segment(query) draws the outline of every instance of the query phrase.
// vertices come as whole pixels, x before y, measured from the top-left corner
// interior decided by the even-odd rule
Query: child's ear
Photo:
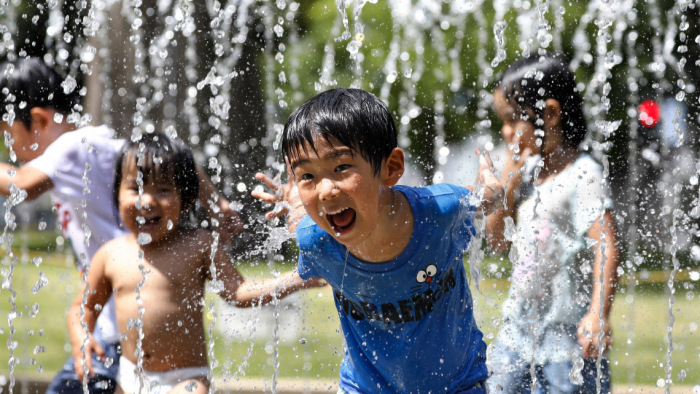
[[[44,131],[48,128],[51,122],[53,122],[53,117],[51,112],[45,108],[41,107],[33,107],[30,111],[31,119],[31,123],[29,129],[30,133],[35,130]]]
[[[558,127],[561,131],[563,128],[561,122],[562,120],[561,105],[558,100],[550,98],[546,100],[545,104],[544,113],[545,128],[549,128]]]
[[[388,186],[393,186],[397,184],[404,172],[404,156],[403,152],[401,148],[396,147],[392,151],[386,160],[384,166],[384,176],[383,182]]]

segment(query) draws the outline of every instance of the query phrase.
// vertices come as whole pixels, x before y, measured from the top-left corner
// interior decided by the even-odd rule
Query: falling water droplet
[[[147,233],[139,233],[137,237],[137,243],[140,245],[146,245],[150,243],[152,239],[151,235]]]
[[[186,391],[190,392],[194,392],[198,386],[196,382],[194,381],[192,381],[185,386]]]
[[[107,380],[101,380],[94,384],[97,389],[106,390],[109,386],[109,381]]]
[[[35,303],[32,307],[32,309],[29,314],[32,318],[37,316],[38,312],[39,312],[40,306],[38,303]]]
[[[30,150],[35,151],[37,150],[39,145],[37,144],[39,143],[32,143],[34,144],[30,145]]]
[[[62,123],[64,116],[63,114],[59,113],[55,113],[53,118],[55,123],[59,124]]]
[[[75,79],[70,75],[65,78],[65,79],[61,84],[62,88],[63,86],[64,92],[65,94],[69,94],[73,92],[77,86],[77,83]]]
[[[167,226],[166,226],[168,230],[172,230],[173,226],[173,222],[169,219],[167,223]]]
[[[354,40],[347,44],[346,50],[350,53],[351,56],[354,56],[358,53],[362,43],[361,41]]]
[[[40,270],[39,275],[40,276],[36,283],[31,289],[32,294],[37,294],[41,289],[42,288],[48,284],[48,279],[42,271],[41,272]]]

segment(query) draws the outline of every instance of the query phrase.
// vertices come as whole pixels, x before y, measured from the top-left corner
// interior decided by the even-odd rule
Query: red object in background
[[[660,109],[658,104],[653,100],[649,99],[642,102],[638,108],[639,118],[641,125],[645,127],[650,128],[654,127],[658,122],[660,118]]]

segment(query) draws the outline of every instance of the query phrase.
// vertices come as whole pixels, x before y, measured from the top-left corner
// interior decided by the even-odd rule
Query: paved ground
[[[335,393],[337,389],[337,382],[324,380],[304,380],[284,379],[277,382],[277,393],[284,394],[302,394]],[[260,379],[249,378],[233,382],[215,382],[216,392],[223,394],[255,394],[272,392],[272,383],[270,378]],[[18,380],[12,392],[25,394],[44,393],[50,380]],[[649,386],[628,386],[618,385],[613,387],[613,394],[637,393],[648,394],[664,394],[666,389]],[[700,394],[700,386],[673,387],[670,392],[674,394]],[[7,384],[0,384],[0,393],[8,392]]]

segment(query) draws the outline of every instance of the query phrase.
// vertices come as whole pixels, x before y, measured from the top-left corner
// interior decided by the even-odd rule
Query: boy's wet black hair
[[[114,173],[114,179],[113,200],[115,207],[119,207],[119,190],[121,185],[124,170],[135,160],[139,171],[143,174],[143,182],[147,183],[153,179],[159,180],[172,181],[180,194],[181,200],[181,212],[186,216],[194,209],[199,192],[199,179],[196,165],[191,150],[182,140],[172,139],[160,132],[144,133],[138,141],[127,140],[116,158]]]
[[[27,57],[4,63],[0,66],[0,120],[8,111],[7,106],[12,104],[15,118],[29,128],[31,123],[30,109],[37,107],[48,107],[64,115],[70,114],[76,104],[80,104],[81,99],[77,88],[66,94],[63,86],[64,78],[55,70],[39,58]]]
[[[333,139],[357,153],[373,167],[374,173],[378,175],[384,162],[397,145],[397,133],[394,121],[385,104],[372,94],[360,89],[335,88],[319,94],[305,102],[291,114],[285,126],[282,141],[282,150],[287,158],[298,157],[301,150],[306,151],[305,142],[315,150],[314,137],[320,137],[329,142]]]
[[[550,98],[558,101],[561,107],[561,116],[563,141],[567,146],[577,149],[580,143],[584,140],[587,130],[586,122],[583,111],[583,102],[574,76],[569,69],[568,63],[561,54],[547,54],[542,56],[536,55],[520,59],[509,66],[500,79],[499,87],[503,92],[507,101],[515,108],[519,108],[522,112],[534,114],[534,120],[531,116],[529,121],[534,124],[537,119],[543,119],[544,102]]]

